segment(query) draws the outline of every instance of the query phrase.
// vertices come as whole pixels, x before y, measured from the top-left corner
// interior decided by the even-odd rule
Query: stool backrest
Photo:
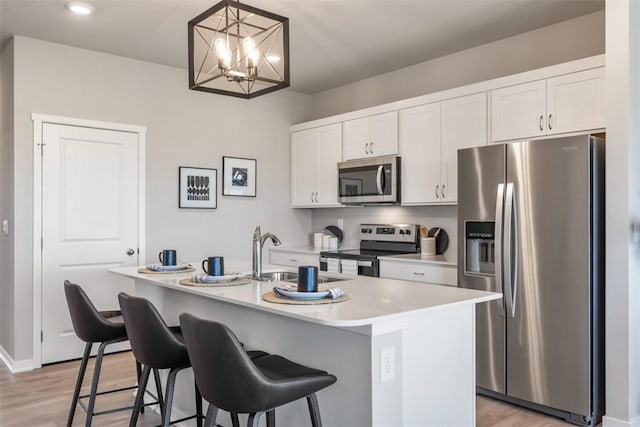
[[[166,324],[156,309],[150,301],[144,298],[132,296],[125,293],[119,293],[118,298],[132,350],[137,361],[149,367],[158,369],[173,368],[183,365],[188,366],[189,362],[187,352],[183,343],[179,341]]]
[[[240,342],[235,335],[227,326],[217,322],[204,320],[184,312],[180,317],[180,321],[185,341],[191,361],[196,383],[203,397],[210,403],[219,408],[230,412],[243,413],[255,412],[263,409],[264,402],[268,401],[269,396],[270,382],[255,366],[244,350]]]
[[[90,300],[82,288],[78,285],[65,280],[64,285],[65,294],[74,330],[77,336],[82,340],[86,342],[102,342],[111,339],[113,332],[113,326],[103,317]]]

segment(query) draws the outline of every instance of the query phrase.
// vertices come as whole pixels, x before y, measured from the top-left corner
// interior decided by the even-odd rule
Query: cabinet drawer
[[[437,284],[457,286],[457,268],[453,266],[442,266],[433,264],[419,263],[397,262],[384,260],[380,260],[380,277]]]
[[[278,252],[272,251],[270,254],[270,264],[279,265],[290,266],[295,267],[303,265],[308,266],[314,266],[319,267],[319,255],[311,254],[304,254],[296,252]]]

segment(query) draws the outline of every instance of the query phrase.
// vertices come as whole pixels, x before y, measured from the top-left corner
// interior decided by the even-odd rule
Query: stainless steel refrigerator
[[[477,385],[479,393],[504,400],[560,417],[575,424],[591,426],[600,421],[604,408],[604,209],[604,134],[511,143],[459,150],[458,155],[458,278],[460,287],[503,292],[503,299],[477,306]]]

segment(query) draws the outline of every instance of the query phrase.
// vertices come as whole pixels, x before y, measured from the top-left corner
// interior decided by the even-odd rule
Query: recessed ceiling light
[[[81,15],[88,15],[92,13],[94,9],[92,5],[82,2],[73,1],[66,3],[67,9],[76,14]]]

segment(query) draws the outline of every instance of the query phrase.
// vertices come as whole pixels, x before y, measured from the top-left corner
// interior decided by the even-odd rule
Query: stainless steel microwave
[[[351,160],[338,163],[338,202],[345,204],[400,204],[400,156],[382,156],[362,159]]]

